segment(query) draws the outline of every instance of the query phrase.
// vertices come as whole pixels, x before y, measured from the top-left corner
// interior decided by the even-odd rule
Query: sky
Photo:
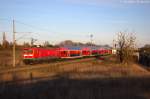
[[[38,39],[38,43],[45,42],[43,41],[48,41],[53,44],[56,44],[64,40],[72,40],[76,42],[81,42],[85,43],[90,41],[90,34],[92,34],[94,43],[103,45],[106,44],[112,45],[113,38],[114,40],[118,32],[124,32],[133,33],[137,38],[137,45],[142,46],[145,44],[150,44],[150,35],[149,37],[150,31],[150,0],[0,0],[0,40],[2,40],[2,32],[6,32],[7,38],[10,41],[12,41],[12,21],[14,18],[15,22],[16,38],[18,43],[28,41],[32,38]]]

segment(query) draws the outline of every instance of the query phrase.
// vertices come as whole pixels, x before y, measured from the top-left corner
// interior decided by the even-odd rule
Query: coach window
[[[67,51],[64,51],[64,54],[67,54]]]

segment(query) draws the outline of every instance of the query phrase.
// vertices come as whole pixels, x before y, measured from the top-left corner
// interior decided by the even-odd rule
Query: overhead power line
[[[21,24],[30,28],[39,30],[44,32],[53,33],[57,33],[59,32],[52,31],[42,28],[29,24],[22,22],[18,20],[15,20],[15,23]],[[0,18],[0,20],[4,20],[10,22],[12,22],[12,19],[2,18]]]
[[[35,26],[34,26],[30,24],[25,23],[17,20],[14,20],[18,23],[24,25],[30,28],[39,30],[45,32],[52,33],[56,33],[58,32],[48,30],[46,29]]]

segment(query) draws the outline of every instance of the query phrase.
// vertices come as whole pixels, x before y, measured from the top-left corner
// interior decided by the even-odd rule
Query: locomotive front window
[[[33,52],[33,50],[24,50],[24,53],[28,54],[32,54]]]

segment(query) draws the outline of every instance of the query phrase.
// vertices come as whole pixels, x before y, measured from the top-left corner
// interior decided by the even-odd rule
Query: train
[[[112,50],[110,49],[101,48],[97,47],[67,47],[51,48],[41,48],[36,47],[32,48],[24,48],[23,51],[23,62],[26,64],[37,63],[45,61],[48,61],[56,59],[69,59],[80,58],[85,57],[96,56],[105,55],[112,54]]]

